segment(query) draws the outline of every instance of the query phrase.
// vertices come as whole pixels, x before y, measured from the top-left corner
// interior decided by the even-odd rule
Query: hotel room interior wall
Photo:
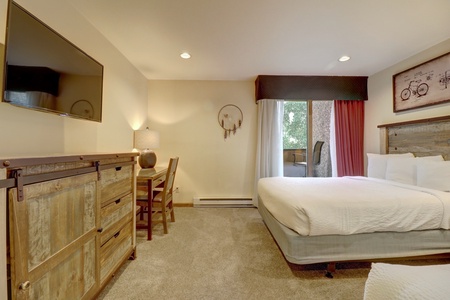
[[[254,99],[254,81],[176,81],[150,80],[149,85],[149,128],[160,132],[160,148],[155,150],[158,158],[157,165],[166,165],[172,156],[179,156],[180,160],[175,183],[179,188],[179,193],[175,195],[175,203],[192,203],[194,197],[246,197],[251,198],[253,193],[254,177],[256,140],[257,106]],[[224,139],[224,132],[218,122],[218,112],[225,104],[235,104],[243,111],[243,122],[241,128],[237,130],[236,134]]]
[[[369,153],[380,153],[380,129],[376,126],[384,124],[435,117],[447,115],[450,115],[450,103],[446,103],[397,113],[393,113],[393,93],[392,76],[398,73],[413,67],[444,54],[450,52],[450,39],[429,48],[394,65],[380,72],[373,75],[368,78],[368,100],[365,105],[365,151]]]
[[[18,4],[22,6],[102,64],[104,65],[103,97],[102,123],[62,117],[56,115],[19,108],[5,103],[0,103],[0,131],[3,142],[0,148],[0,156],[21,155],[48,155],[59,153],[124,151],[131,151],[133,144],[133,129],[144,123],[147,117],[147,79],[108,41],[70,4],[66,1],[52,0],[17,0]],[[7,22],[2,15],[2,23]]]

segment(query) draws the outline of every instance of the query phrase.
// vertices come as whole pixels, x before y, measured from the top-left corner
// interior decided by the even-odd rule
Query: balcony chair
[[[303,154],[294,153],[294,165],[304,169],[304,175],[306,178],[308,168],[307,167],[306,155],[302,153]],[[317,141],[314,146],[313,153],[313,161],[312,159],[313,166],[319,165],[321,160],[321,155],[322,147],[324,143],[323,141]],[[299,157],[300,155],[300,161],[296,159],[298,155]]]

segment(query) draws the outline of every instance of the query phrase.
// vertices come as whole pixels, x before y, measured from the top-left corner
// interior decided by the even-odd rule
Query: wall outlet
[[[175,193],[179,193],[180,191],[180,187],[175,187],[174,192]]]

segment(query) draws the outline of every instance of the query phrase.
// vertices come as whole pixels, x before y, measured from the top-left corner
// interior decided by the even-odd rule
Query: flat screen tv
[[[102,104],[103,66],[76,46],[34,16],[16,3],[11,1],[9,6],[8,17],[4,73],[4,94],[3,101],[18,106],[61,115],[101,122]]]

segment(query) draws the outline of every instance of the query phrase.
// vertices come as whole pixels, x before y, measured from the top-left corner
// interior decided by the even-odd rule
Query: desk
[[[136,198],[137,204],[141,209],[139,214],[140,218],[136,220],[136,229],[148,229],[148,240],[152,240],[152,214],[151,210],[153,197],[153,190],[158,187],[163,187],[165,180],[167,171],[167,167],[157,167],[155,168],[141,169],[137,175],[137,179]],[[144,220],[144,216],[145,208],[148,216],[148,221]]]

